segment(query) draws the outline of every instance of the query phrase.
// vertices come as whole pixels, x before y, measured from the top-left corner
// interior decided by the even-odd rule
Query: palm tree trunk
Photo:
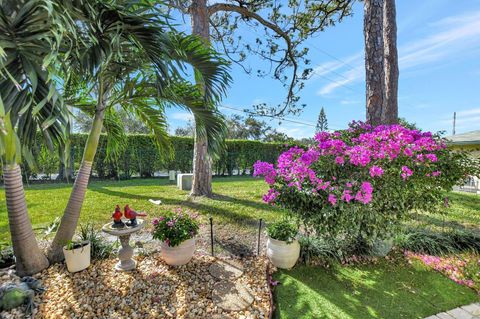
[[[382,123],[382,114],[384,107],[385,83],[384,60],[383,25],[383,6],[384,0],[365,0],[364,9],[364,25],[365,47],[366,88],[366,104],[367,122],[372,125],[377,125]]]
[[[382,117],[382,124],[393,124],[398,122],[398,85],[399,71],[398,64],[397,41],[396,11],[395,4],[395,0],[385,0],[384,7],[383,36],[384,40],[385,64],[385,108]]]
[[[191,196],[203,196],[212,197],[212,178],[211,159],[207,152],[208,148],[208,141],[204,138],[199,137],[195,133],[194,142],[193,176],[192,185]],[[190,8],[192,23],[192,33],[201,37],[208,43],[210,42],[209,19],[206,0],[194,0]]]
[[[48,260],[39,247],[30,221],[28,215],[20,167],[16,164],[12,165],[5,165],[3,169],[7,209],[13,249],[16,260],[16,271],[19,276],[23,276],[32,275],[41,271],[49,266]]]
[[[78,222],[90,176],[93,162],[97,149],[103,125],[105,108],[103,100],[96,112],[93,120],[92,127],[87,140],[81,165],[73,186],[69,200],[60,223],[59,228],[49,249],[47,256],[51,263],[56,263],[64,259],[62,248],[65,244],[73,238]]]

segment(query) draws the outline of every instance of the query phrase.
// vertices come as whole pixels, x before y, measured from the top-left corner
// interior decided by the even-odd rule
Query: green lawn
[[[346,266],[336,266],[330,269],[300,266],[291,271],[280,271],[274,275],[282,284],[276,288],[278,315],[282,318],[420,318],[479,299],[472,290],[458,285],[438,273],[408,265],[401,258],[396,262],[382,262],[376,265]],[[146,210],[152,216],[167,207],[181,206],[194,208],[205,216],[212,215],[217,223],[227,223],[239,227],[255,226],[260,217],[267,221],[275,220],[282,211],[263,203],[261,198],[268,188],[263,180],[246,177],[215,178],[213,187],[215,194],[213,199],[202,198],[194,201],[188,200],[188,192],[181,191],[164,179],[138,179],[116,182],[111,181],[93,182],[89,186],[81,217],[81,222],[91,221],[98,225],[107,222],[116,204],[124,205],[129,203],[135,210]],[[26,187],[26,194],[30,217],[36,228],[44,226],[62,213],[71,190],[71,185],[63,184],[45,184]],[[419,215],[420,223],[442,225],[446,222],[453,227],[478,227],[480,223],[480,196],[456,193],[450,195],[451,205],[447,216]],[[0,242],[9,240],[8,225],[4,194],[3,190],[0,194]],[[163,205],[158,207],[151,204],[148,199],[162,200]]]
[[[403,262],[383,261],[377,264],[354,266],[336,266],[331,269],[315,268],[304,266],[297,266],[291,271],[279,271],[274,276],[281,284],[275,288],[275,296],[277,308],[276,318],[365,318],[409,318],[422,318],[463,305],[478,301],[478,297],[473,290],[457,284],[438,273],[427,270],[419,266],[414,267]]]
[[[98,225],[108,222],[116,204],[123,205],[127,204],[139,211],[144,210],[152,216],[161,209],[178,206],[190,207],[205,215],[211,214],[214,218],[216,223],[231,223],[240,226],[256,225],[260,217],[269,222],[279,215],[281,210],[268,205],[262,202],[262,195],[267,191],[267,186],[262,179],[256,179],[248,177],[237,177],[235,178],[215,178],[213,184],[215,195],[213,199],[204,198],[193,201],[188,200],[188,192],[179,190],[165,179],[136,179],[125,181],[98,181],[90,183],[82,210],[81,217],[81,222],[91,221]],[[35,228],[46,226],[51,221],[62,214],[67,202],[71,189],[71,185],[65,184],[39,184],[26,187],[26,196],[30,217]],[[0,193],[0,242],[9,240],[8,224],[4,192],[3,189]],[[159,207],[148,202],[149,199],[162,200],[163,205]]]

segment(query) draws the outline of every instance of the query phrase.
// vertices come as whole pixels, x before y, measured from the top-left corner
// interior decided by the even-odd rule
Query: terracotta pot
[[[80,247],[72,249],[67,249],[67,246],[63,247],[63,251],[68,271],[74,273],[72,272],[77,272],[85,269],[90,266],[91,258],[91,247],[90,242],[86,241],[82,242]]]
[[[173,247],[168,246],[165,242],[161,242],[161,255],[165,262],[170,265],[175,266],[184,265],[188,263],[192,258],[194,254],[195,250],[195,239],[191,238],[181,243],[180,245]]]
[[[267,255],[275,267],[285,269],[289,269],[293,267],[297,261],[300,255],[300,246],[297,240],[293,240],[290,244],[285,241],[282,241],[270,238],[268,238],[267,243]]]

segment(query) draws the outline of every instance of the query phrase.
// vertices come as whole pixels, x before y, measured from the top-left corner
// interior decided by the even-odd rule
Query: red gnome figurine
[[[123,228],[125,225],[121,218],[122,218],[122,213],[120,208],[117,204],[114,212],[112,215],[112,217],[114,221],[112,227],[115,228]]]
[[[133,227],[137,226],[137,219],[136,221],[137,216],[148,216],[144,213],[138,213],[130,208],[127,204],[124,208],[124,216],[130,220],[130,222],[127,222],[127,226]]]

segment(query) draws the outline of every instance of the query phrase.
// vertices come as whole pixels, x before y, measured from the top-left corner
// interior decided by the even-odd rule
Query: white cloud
[[[399,49],[399,64],[401,69],[410,68],[422,64],[431,63],[450,56],[457,56],[468,49],[480,46],[480,11],[470,13],[457,16],[447,17],[430,25],[435,29],[436,33],[417,41],[412,42],[404,46]]]
[[[473,108],[471,109],[463,110],[456,112],[456,125],[460,127],[470,127],[473,129],[478,129],[478,125],[474,125],[480,122],[480,108]],[[449,114],[445,114],[442,119],[441,123],[448,125],[453,123],[453,111]]]
[[[329,83],[321,88],[317,93],[320,95],[326,95],[332,92],[337,88],[351,83],[354,82],[359,79],[364,75],[364,70],[359,68],[355,68],[347,71],[343,74],[342,78],[339,77],[338,79]]]
[[[185,122],[192,121],[194,117],[193,116],[191,113],[185,112],[176,112],[171,115],[172,118],[176,120],[187,121]]]
[[[306,126],[306,125],[287,123],[284,122],[276,128],[279,132],[285,133],[287,135],[296,139],[300,139],[306,137],[311,137],[314,135],[315,129],[314,127]]]
[[[480,117],[480,108],[472,108],[474,109],[465,110],[457,112],[457,116],[464,116],[479,115]]]
[[[421,39],[409,42],[399,47],[399,66],[401,71],[405,71],[421,65],[426,65],[434,63],[453,57],[457,59],[463,54],[469,54],[474,50],[480,48],[480,11],[475,11],[470,13],[443,18],[429,25],[428,27],[432,34]],[[317,93],[320,95],[325,95],[331,93],[336,89],[345,85],[364,80],[364,69],[363,52],[357,52],[351,56],[341,59],[348,63],[342,63],[337,60],[332,60],[319,65],[314,68],[314,75],[312,79],[327,75],[334,79],[319,89]],[[353,62],[353,69],[351,66]]]

